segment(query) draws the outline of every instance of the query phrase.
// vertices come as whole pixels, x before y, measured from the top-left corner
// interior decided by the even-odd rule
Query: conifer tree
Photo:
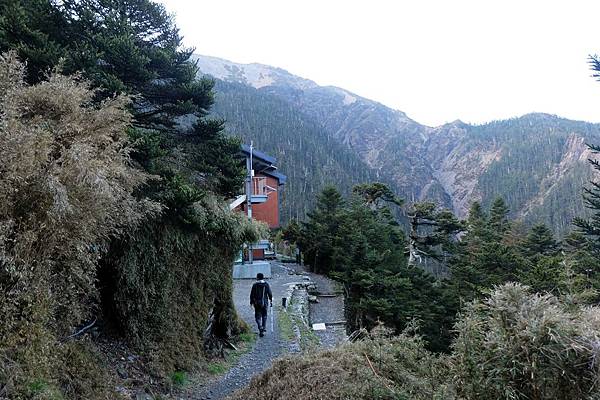
[[[447,301],[450,309],[455,310],[451,313],[458,312],[461,305],[480,296],[493,286],[507,282],[516,280],[525,267],[525,261],[520,250],[510,241],[506,240],[507,236],[512,234],[508,228],[512,225],[508,219],[508,210],[503,200],[499,198],[494,201],[488,217],[477,202],[472,204],[467,220],[467,229],[449,262],[451,276],[448,282],[448,296]]]
[[[290,242],[295,243],[300,242],[302,233],[301,230],[301,226],[296,220],[292,220],[283,228],[282,232],[282,236],[283,240],[286,240]]]
[[[8,0],[0,2],[0,52],[15,51],[22,60],[27,60],[26,80],[30,83],[35,83],[44,78],[51,69],[59,62],[60,58],[65,56],[65,49],[61,40],[57,40],[63,33],[65,20],[49,0]]]
[[[454,297],[447,300],[449,306],[453,308],[455,313],[460,307],[459,302],[470,301],[481,293],[485,278],[485,271],[477,268],[477,257],[481,253],[484,243],[488,240],[489,232],[489,227],[487,224],[487,217],[479,202],[472,202],[466,222],[466,231],[449,262],[449,267],[451,272],[451,276],[448,282]]]
[[[584,187],[584,200],[587,207],[592,212],[592,216],[588,219],[578,217],[574,219],[573,223],[579,229],[575,232],[573,232],[565,238],[564,247],[567,253],[567,261],[573,266],[574,274],[579,277],[579,286],[583,286],[589,289],[593,287],[592,292],[596,292],[591,298],[597,299],[600,288],[600,238],[600,183],[591,180],[588,187]],[[596,54],[589,57],[590,68],[593,72],[593,77],[600,81],[600,59]],[[600,163],[596,157],[600,152],[600,146],[596,145],[588,145],[595,157],[590,159],[589,162],[595,171],[600,171]]]
[[[400,207],[403,203],[403,200],[396,196],[388,186],[379,182],[375,182],[373,183],[368,183],[356,185],[353,188],[353,193],[363,198],[367,205],[377,208],[381,207],[385,203],[390,203]]]
[[[600,301],[600,270],[598,266],[600,262],[594,250],[594,244],[592,240],[579,231],[573,231],[563,239],[562,248],[565,254],[561,279],[561,291],[570,297],[572,301],[586,304],[598,304]]]
[[[415,265],[423,261],[423,258],[430,258],[439,261],[443,260],[447,253],[451,252],[456,243],[456,235],[463,230],[463,224],[449,210],[438,210],[436,205],[431,202],[414,203],[408,214],[410,226],[409,243],[408,249],[409,255],[409,265]]]
[[[593,213],[591,219],[575,218],[574,223],[579,229],[591,242],[593,250],[596,254],[600,255],[600,183],[593,181],[589,182],[589,187],[584,188],[584,198],[587,206]],[[600,171],[600,161],[593,159],[588,160],[596,171]],[[600,146],[590,146],[590,147],[594,154],[600,153]]]
[[[509,211],[508,207],[505,202],[501,197],[497,197],[492,204],[490,209],[489,218],[489,223],[497,232],[504,233],[509,229],[508,218]]]
[[[317,204],[314,211],[308,214],[309,220],[305,223],[303,231],[303,236],[300,244],[304,252],[306,263],[311,266],[313,272],[327,273],[332,270],[335,270],[340,253],[340,249],[338,245],[340,238],[337,233],[341,223],[344,201],[338,190],[333,186],[327,186],[317,198]]]
[[[555,240],[553,234],[545,224],[541,223],[542,224],[536,224],[530,231],[524,243],[524,254],[529,257],[544,256],[551,256],[556,255],[559,249],[559,245]]]
[[[467,223],[469,228],[473,228],[478,227],[483,224],[484,224],[487,219],[487,217],[479,202],[476,201],[471,204],[469,209]]]
[[[534,290],[540,292],[553,292],[557,295],[560,288],[561,274],[563,271],[563,258],[559,256],[559,246],[550,230],[543,224],[536,224],[530,231],[522,242],[521,248],[525,258],[522,271],[519,280],[528,285]]]

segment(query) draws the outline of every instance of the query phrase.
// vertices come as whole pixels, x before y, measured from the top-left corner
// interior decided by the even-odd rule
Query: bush
[[[19,398],[18,387],[24,388],[27,381],[48,382],[52,385],[61,373],[61,355],[57,340],[72,333],[76,327],[91,316],[96,296],[95,284],[97,261],[109,239],[128,226],[134,226],[150,208],[150,204],[136,200],[131,193],[148,179],[145,174],[132,168],[129,163],[126,130],[130,122],[126,98],[117,97],[92,107],[93,92],[85,82],[53,73],[45,82],[29,87],[23,82],[24,68],[12,54],[3,54],[0,58],[0,313],[2,320],[0,327],[0,371],[8,371],[6,392],[15,398]]]
[[[170,370],[188,370],[194,367],[206,352],[219,355],[223,349],[220,339],[231,338],[244,330],[237,317],[232,299],[232,265],[236,254],[244,241],[255,241],[259,238],[262,228],[251,223],[241,214],[233,213],[213,199],[207,198],[194,204],[188,214],[190,223],[185,224],[166,215],[151,220],[130,233],[122,240],[114,243],[107,256],[102,261],[100,280],[104,306],[129,341],[139,349],[150,354],[156,372],[161,372],[165,378]]]
[[[486,301],[476,303],[467,308],[456,326],[459,334],[454,346],[455,379],[460,396],[469,399],[599,399],[600,369],[597,361],[600,356],[600,309],[593,308],[568,309],[553,296],[545,294],[529,294],[526,287],[516,284],[507,284],[496,289]]]
[[[308,399],[383,399],[442,399],[449,400],[453,398],[452,388],[444,382],[443,375],[448,367],[447,358],[439,357],[425,350],[423,342],[419,337],[406,334],[389,338],[376,329],[375,335],[361,342],[345,344],[334,349],[314,354],[284,358],[275,362],[272,368],[262,375],[252,380],[249,386],[233,396],[232,400],[253,399],[277,400]]]

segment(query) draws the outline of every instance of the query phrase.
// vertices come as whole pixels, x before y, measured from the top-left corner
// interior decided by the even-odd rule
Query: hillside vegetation
[[[254,241],[266,233],[264,228],[229,210],[224,199],[237,194],[243,184],[243,166],[238,157],[240,140],[224,135],[222,121],[206,118],[213,100],[212,81],[195,79],[197,72],[171,18],[160,4],[149,1],[33,1],[0,2],[0,275],[0,397],[14,399],[114,399],[139,384],[116,366],[130,361],[109,352],[125,350],[147,377],[147,390],[163,392],[176,372],[201,368],[208,356],[221,355],[223,339],[232,339],[244,329],[235,312],[232,300],[231,262],[244,241]],[[195,122],[184,129],[177,121],[184,117]]]
[[[596,359],[598,355],[597,343],[600,324],[600,310],[593,308],[568,307],[550,295],[530,294],[524,286],[509,284],[496,288],[487,299],[470,304],[461,316],[456,326],[457,336],[450,354],[435,354],[428,351],[419,335],[409,330],[397,336],[389,336],[389,332],[376,328],[367,339],[341,346],[333,350],[277,361],[271,369],[251,382],[249,387],[237,393],[232,399],[370,399],[445,399],[485,400],[510,399],[597,399],[600,371]]]
[[[503,199],[497,198],[487,210],[478,203],[472,203],[467,220],[460,220],[450,212],[430,202],[413,203],[405,207],[410,229],[405,235],[392,210],[403,205],[402,201],[383,183],[355,185],[352,195],[345,199],[333,186],[324,189],[307,221],[301,224],[291,223],[283,230],[283,238],[297,244],[302,251],[305,263],[315,272],[329,275],[343,284],[346,296],[346,313],[349,329],[372,328],[381,322],[399,334],[413,318],[419,321],[420,331],[430,350],[448,351],[454,337],[453,328],[457,317],[465,304],[483,297],[494,287],[511,282],[522,282],[538,293],[550,293],[577,304],[597,304],[600,299],[600,272],[597,267],[598,261],[597,219],[576,221],[579,228],[568,235],[562,243],[557,241],[549,228],[542,224],[537,224],[527,231],[520,222],[509,219],[509,211]],[[598,188],[588,191],[589,203],[597,213]]]
[[[213,111],[217,116],[225,119],[228,132],[243,139],[247,143],[252,140],[257,148],[278,157],[278,167],[289,177],[283,193],[285,197],[281,205],[282,220],[303,219],[314,204],[314,198],[326,184],[335,184],[347,193],[354,183],[372,181],[375,176],[371,169],[354,153],[324,133],[318,123],[301,113],[284,100],[243,84],[221,81],[217,81],[215,86],[216,96]]]

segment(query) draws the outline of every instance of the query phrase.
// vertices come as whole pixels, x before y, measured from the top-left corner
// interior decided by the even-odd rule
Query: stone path
[[[216,400],[225,398],[236,390],[248,384],[252,377],[261,373],[270,367],[273,360],[291,350],[289,343],[280,337],[276,314],[278,307],[281,303],[281,298],[287,294],[288,284],[300,280],[298,275],[291,275],[286,268],[273,261],[272,266],[273,277],[268,280],[274,296],[273,308],[268,311],[276,313],[273,315],[274,332],[271,332],[271,314],[268,318],[268,330],[264,338],[258,337],[258,332],[254,318],[254,310],[249,304],[249,294],[254,280],[234,280],[234,302],[239,315],[251,326],[257,338],[254,348],[249,352],[241,356],[236,366],[232,367],[224,376],[209,384],[198,393],[194,395],[193,399],[205,399]]]
[[[317,303],[310,303],[309,315],[311,324],[316,323],[325,323],[328,328],[324,331],[315,331],[321,342],[321,346],[325,348],[332,348],[346,339],[346,328],[345,323],[339,324],[345,321],[344,300],[344,295],[340,292],[342,288],[338,288],[336,283],[321,275],[308,273],[308,275],[317,287]]]
[[[336,289],[334,283],[326,277],[308,273],[300,266],[293,264],[281,264],[277,262],[272,262],[272,278],[268,280],[273,293],[273,308],[268,311],[273,312],[273,332],[271,332],[271,315],[269,315],[267,334],[262,338],[258,337],[258,332],[254,318],[254,310],[249,304],[249,294],[254,280],[235,280],[233,298],[238,313],[252,328],[254,333],[257,337],[253,349],[240,357],[236,365],[229,370],[226,374],[207,385],[190,398],[197,400],[213,400],[224,399],[235,391],[247,385],[253,377],[261,373],[270,367],[274,359],[287,353],[297,352],[300,348],[299,343],[290,342],[281,337],[277,319],[277,311],[281,303],[282,297],[288,297],[290,292],[290,284],[308,281],[307,275],[317,286],[317,291],[321,293],[334,293]],[[329,322],[340,321],[344,319],[343,296],[336,297],[319,297],[319,303],[310,304],[309,316],[310,322]],[[333,347],[346,337],[344,326],[327,327],[326,331],[316,332],[323,347]]]

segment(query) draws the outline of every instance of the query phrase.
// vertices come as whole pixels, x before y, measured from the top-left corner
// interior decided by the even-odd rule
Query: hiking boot
[[[264,337],[264,334],[262,329],[259,334],[260,337]]]

